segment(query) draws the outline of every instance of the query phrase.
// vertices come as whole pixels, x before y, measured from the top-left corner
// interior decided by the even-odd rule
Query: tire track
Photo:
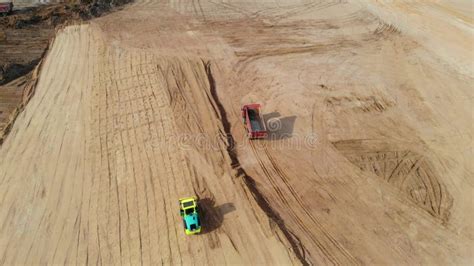
[[[414,204],[423,209],[432,217],[442,224],[446,224],[449,220],[453,201],[451,195],[442,182],[437,174],[433,172],[431,163],[426,156],[422,155],[410,150],[401,148],[379,140],[346,140],[334,142],[336,148],[352,163],[358,167],[361,171],[372,173],[394,187],[402,194],[405,201],[409,201]]]
[[[261,159],[262,157],[252,141],[249,141],[256,158],[265,175],[270,182],[273,188],[289,213],[292,218],[297,224],[298,227],[304,232],[303,234],[321,251],[325,258],[327,258],[332,265],[344,265],[335,254],[326,247],[333,245],[327,245],[322,242],[315,236],[316,234],[312,232],[295,210],[293,206],[288,199],[288,195],[284,193],[278,184],[280,184],[279,180],[282,180],[292,195],[292,197],[297,202],[301,204],[298,200],[296,194],[289,185],[285,182],[285,178],[281,176],[281,172],[275,168],[269,157],[265,157],[270,161],[270,168],[268,168],[266,163]],[[321,234],[327,237],[327,233],[320,228],[320,224],[312,220],[318,228]],[[300,205],[298,209],[306,212],[305,207]],[[355,259],[348,259],[353,263],[355,263]],[[259,145],[259,148],[267,148]]]
[[[263,145],[263,149],[266,156],[269,160],[273,168],[277,174],[281,179],[291,193],[292,196],[297,202],[300,207],[304,212],[323,234],[339,252],[343,254],[349,263],[354,264],[358,264],[358,261],[341,245],[332,237],[322,225],[308,210],[308,209],[301,199],[298,194],[291,185],[289,181],[290,180],[285,172],[280,168],[278,164],[274,158],[269,152],[264,142]]]
[[[288,230],[284,222],[279,215],[271,206],[266,199],[256,187],[254,179],[247,174],[241,166],[234,149],[235,141],[231,132],[231,126],[227,118],[227,114],[217,94],[215,81],[211,69],[210,63],[205,63],[204,65],[209,81],[211,94],[219,112],[227,139],[227,151],[231,159],[231,167],[237,171],[237,176],[243,176],[245,183],[251,192],[258,204],[267,215],[271,219],[277,224],[291,245],[294,253],[303,265],[309,265],[305,253],[306,253],[304,247],[300,245],[301,241],[293,234]]]

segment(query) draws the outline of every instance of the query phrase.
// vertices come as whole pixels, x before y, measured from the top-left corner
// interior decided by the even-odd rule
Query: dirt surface
[[[33,77],[33,72],[40,62],[49,46],[50,40],[54,37],[56,29],[68,23],[75,23],[105,14],[111,10],[131,1],[128,0],[79,1],[53,1],[55,4],[50,4],[45,1],[15,1],[15,9],[11,15],[0,17],[0,145],[8,133],[14,120],[21,109],[27,102],[34,91],[33,85],[36,81]]]
[[[0,264],[141,264],[376,264],[471,264],[474,249],[472,135],[473,34],[471,5],[466,1],[212,1],[137,1],[126,8],[86,24],[67,27],[60,31],[40,70],[36,93],[15,123],[0,150]],[[267,140],[247,141],[239,112],[240,105],[251,102],[262,103],[270,136]],[[184,234],[178,210],[178,197],[198,195],[203,205],[203,234],[190,237]]]
[[[85,20],[102,15],[109,11],[114,7],[120,6],[130,2],[130,0],[91,0],[75,1],[72,0],[68,1],[57,1],[53,4],[43,4],[49,1],[21,1],[15,2],[15,7],[14,12],[10,15],[0,17],[0,85],[5,84],[33,70],[42,57],[44,52],[48,46],[48,41],[53,37],[56,27],[69,23]]]

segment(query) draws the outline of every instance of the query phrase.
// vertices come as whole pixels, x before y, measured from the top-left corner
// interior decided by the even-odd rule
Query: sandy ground
[[[71,26],[60,31],[41,69],[37,92],[16,122],[0,151],[0,264],[100,264],[234,264],[471,264],[474,252],[472,138],[473,31],[470,1],[174,1],[138,1],[125,9],[83,25]],[[205,232],[200,236],[185,237],[177,208],[177,198],[196,193],[203,204]],[[247,141],[238,108],[248,102],[262,102],[271,137],[262,141]]]
[[[28,102],[32,86],[36,83],[36,77],[34,71],[50,46],[50,41],[55,34],[55,29],[63,25],[90,19],[104,14],[111,10],[110,0],[102,1],[98,4],[89,5],[85,4],[78,5],[65,3],[59,4],[53,4],[38,0],[36,1],[15,1],[15,11],[7,16],[0,16],[0,145],[10,130],[12,124],[24,105]],[[114,8],[117,9],[129,0],[114,0]],[[39,3],[43,3],[45,5],[34,6]],[[28,7],[23,9],[20,7]]]

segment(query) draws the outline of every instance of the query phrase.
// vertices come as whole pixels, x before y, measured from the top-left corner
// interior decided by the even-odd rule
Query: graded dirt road
[[[226,1],[174,1],[137,1],[122,10],[83,25],[69,26],[59,32],[41,68],[36,93],[16,122],[0,150],[0,264],[156,264],[376,264],[472,264],[474,246],[472,141],[473,27],[469,1]],[[205,232],[199,236],[185,237],[177,208],[177,198],[194,194],[202,198]],[[268,140],[248,141],[238,113],[241,104],[258,101],[264,105],[264,116],[271,133]]]

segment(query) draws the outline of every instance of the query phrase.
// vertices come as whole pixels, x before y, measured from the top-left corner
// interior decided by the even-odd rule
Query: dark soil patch
[[[38,6],[14,11],[11,15],[4,17],[0,17],[0,86],[30,72],[39,62],[48,46],[49,41],[53,36],[56,27],[69,23],[86,20],[103,15],[120,6],[133,1],[131,0],[82,0],[75,3],[64,3]]]
[[[87,20],[107,13],[133,0],[75,0],[65,3],[45,5],[14,10],[11,15],[0,17],[0,107],[1,111],[0,122],[0,145],[2,144],[13,124],[17,115],[19,114],[33,94],[38,78],[38,67],[44,56],[55,33],[56,28],[68,24]]]

